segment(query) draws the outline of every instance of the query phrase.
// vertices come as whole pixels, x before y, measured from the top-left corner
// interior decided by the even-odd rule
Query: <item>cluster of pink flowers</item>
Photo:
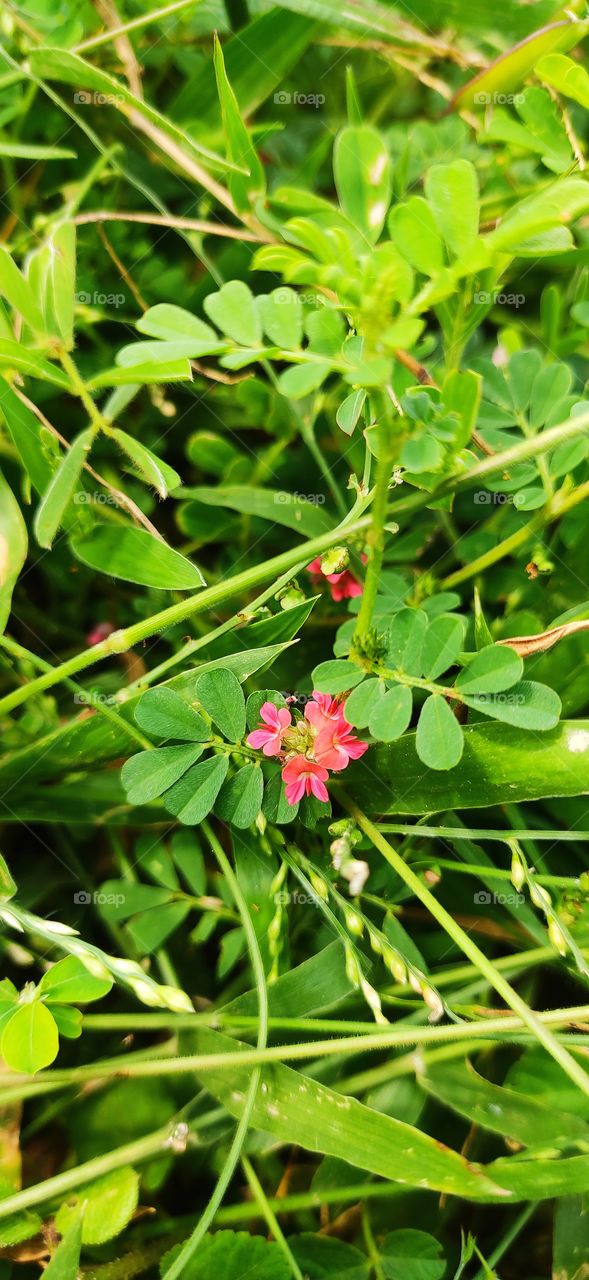
[[[283,762],[282,775],[286,788],[286,800],[293,806],[306,795],[313,795],[321,801],[328,801],[328,794],[325,784],[329,776],[329,771],[338,772],[344,769],[350,761],[360,758],[368,748],[368,744],[357,738],[345,716],[345,703],[327,694],[314,692],[305,709],[304,717],[294,721],[288,707],[279,708],[269,701],[263,704],[260,711],[262,724],[248,736],[247,741],[251,747],[262,750],[267,757],[277,757]]]
[[[332,599],[337,602],[349,598],[356,597],[363,594],[363,586],[351,571],[346,569],[338,573],[323,574],[321,567],[321,556],[314,559],[307,567],[307,571],[314,577],[322,578],[330,584],[330,591]],[[361,559],[367,560],[364,554]]]

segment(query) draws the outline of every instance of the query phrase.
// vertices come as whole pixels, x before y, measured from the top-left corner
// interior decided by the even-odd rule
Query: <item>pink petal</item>
[[[279,728],[278,709],[273,703],[268,701],[263,703],[260,709],[260,716],[263,722],[275,729]]]
[[[247,738],[246,741],[248,745],[255,749],[262,749],[273,736],[268,730],[260,728],[250,733]]]
[[[305,779],[302,777],[297,780],[286,785],[285,791],[287,802],[293,806],[301,800],[304,794],[305,788]]]
[[[323,781],[321,781],[319,777],[313,776],[309,777],[310,789],[314,796],[321,801],[328,801],[329,798],[327,790]]]

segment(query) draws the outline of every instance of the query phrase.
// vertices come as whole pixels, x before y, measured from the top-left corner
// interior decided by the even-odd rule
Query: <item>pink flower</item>
[[[325,783],[328,777],[328,770],[317,762],[313,761],[302,755],[296,755],[286,762],[282,770],[282,777],[286,785],[286,799],[290,805],[294,805],[302,799],[304,795],[314,795],[318,800],[326,802],[329,798]]]
[[[348,766],[349,761],[360,758],[368,748],[368,744],[358,739],[352,731],[352,727],[343,717],[318,733],[314,745],[314,755],[316,760],[331,771],[340,771]]]
[[[330,770],[339,771],[345,768],[351,759],[359,759],[369,746],[356,737],[349,722],[345,719],[345,703],[326,694],[314,692],[312,701],[308,702],[305,711],[305,716],[311,724],[315,732],[313,755],[316,760]]]
[[[335,721],[340,721],[342,714],[342,705],[340,701],[328,694],[314,691],[311,699],[306,705],[304,714],[306,719],[313,727],[316,733],[327,728]]]
[[[292,719],[291,714],[285,707],[277,708],[272,702],[266,702],[261,705],[260,713],[261,719],[268,728],[261,727],[250,733],[247,739],[247,744],[256,749],[262,749],[264,755],[268,757],[280,755],[282,751],[282,740],[284,732],[291,725]]]
[[[321,558],[318,557],[307,566],[307,570],[311,575],[325,578],[330,585],[331,596],[334,601],[338,602],[344,599],[360,596],[363,592],[363,586],[351,571],[346,569],[339,573],[328,574],[324,575],[321,570]]]

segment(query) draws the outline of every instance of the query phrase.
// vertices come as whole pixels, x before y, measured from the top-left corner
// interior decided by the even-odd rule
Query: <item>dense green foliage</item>
[[[589,23],[582,3],[461,0],[282,0],[178,0],[157,10],[137,0],[27,0],[3,6],[0,27],[0,725],[0,947],[0,1278],[221,1280],[512,1280],[585,1280],[589,1265],[589,863],[589,569],[589,180],[589,75],[582,62]]]

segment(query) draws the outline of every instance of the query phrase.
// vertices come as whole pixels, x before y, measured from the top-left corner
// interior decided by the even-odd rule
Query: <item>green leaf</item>
[[[341,208],[352,223],[360,229],[371,243],[376,243],[384,224],[391,196],[391,163],[385,140],[373,126],[365,124],[345,127],[338,134],[335,142],[333,163],[335,183]]]
[[[505,1200],[499,1187],[489,1183],[480,1166],[473,1167],[457,1153],[409,1125],[373,1110],[351,1097],[346,1097],[282,1064],[272,1063],[261,1067],[262,1084],[256,1095],[252,1115],[252,1126],[281,1140],[343,1159],[351,1165],[394,1181],[402,1177],[404,1185],[441,1190],[463,1197]],[[194,1034],[198,1054],[223,1053],[235,1055],[235,1066],[205,1067],[201,1076],[203,1085],[233,1116],[240,1117],[252,1067],[238,1065],[242,1045],[231,1038],[198,1026]]]
[[[134,718],[139,727],[158,738],[165,739],[173,738],[189,742],[205,742],[211,735],[206,721],[177,693],[166,685],[148,690],[142,695],[134,711]]]
[[[62,522],[64,513],[72,499],[77,488],[81,472],[93,441],[94,433],[92,429],[88,428],[77,436],[61,460],[53,475],[50,483],[42,498],[36,513],[34,527],[37,540],[40,546],[50,549],[59,526]]]
[[[164,803],[166,809],[185,825],[197,825],[206,817],[213,807],[228,770],[228,757],[218,755],[210,758],[194,766],[166,794]]]
[[[7,248],[3,244],[0,248],[0,295],[4,297],[12,308],[20,314],[29,328],[38,333],[43,333],[43,319],[33,292],[28,282],[19,270]]]
[[[451,252],[456,256],[465,256],[473,246],[478,236],[479,220],[479,194],[476,170],[468,160],[457,160],[450,163],[432,166],[425,176],[425,190],[436,225]]]
[[[192,562],[144,529],[105,525],[96,526],[90,533],[78,535],[71,540],[72,549],[77,559],[92,569],[105,573],[112,577],[159,589],[192,591],[206,585],[200,570]]]
[[[138,1204],[139,1176],[133,1168],[128,1166],[112,1171],[101,1178],[84,1186],[83,1190],[73,1195],[61,1205],[55,1217],[55,1228],[64,1234],[81,1219],[82,1226],[81,1241],[87,1245],[100,1245],[120,1234],[132,1219]]]
[[[82,1012],[77,1008],[61,1004],[51,1004],[51,1012],[56,1023],[59,1035],[69,1039],[76,1039],[81,1036],[83,1019]]]
[[[245,701],[241,685],[232,671],[220,668],[200,675],[196,685],[196,695],[200,703],[225,737],[231,741],[235,742],[241,739],[246,731]]]
[[[20,400],[4,378],[0,378],[0,406],[9,435],[21,461],[34,488],[41,495],[44,491],[52,478],[52,467],[43,440],[43,429],[38,419],[27,406]]]
[[[334,695],[352,689],[364,679],[365,673],[355,664],[349,661],[336,659],[324,662],[315,667],[312,674],[313,688],[318,691],[330,693]]]
[[[437,770],[446,770],[454,768],[460,761],[463,750],[463,733],[459,723],[445,699],[439,694],[432,694],[426,700],[422,708],[417,728],[415,746],[420,759],[430,768]]]
[[[126,117],[132,116],[134,131],[144,130],[150,139],[155,140],[163,155],[167,156],[167,144],[170,140],[175,146],[175,154],[180,157],[186,152],[188,157],[203,159],[223,169],[230,167],[222,158],[201,145],[163,114],[157,111],[141,98],[136,97],[129,89],[125,81],[111,75],[67,49],[44,46],[30,50],[30,66],[33,71],[45,79],[62,81],[83,90],[105,95],[109,103]]]
[[[25,375],[40,379],[58,387],[62,390],[69,390],[69,380],[63,371],[57,366],[46,360],[36,352],[15,341],[8,339],[0,339],[0,367],[17,370]]]
[[[222,1229],[214,1234],[206,1234],[200,1242],[198,1250],[182,1268],[182,1275],[185,1280],[239,1280],[282,1280],[290,1280],[291,1272],[289,1264],[277,1243],[266,1241],[262,1236]],[[169,1268],[181,1251],[182,1245],[177,1245],[163,1256],[160,1266],[161,1276],[165,1277]]]
[[[269,822],[280,825],[292,822],[299,812],[299,804],[291,806],[286,799],[285,788],[281,775],[277,773],[270,779],[265,788],[262,806],[262,812]]]
[[[589,1195],[583,1194],[578,1196],[564,1197],[557,1200],[555,1207],[553,1245],[553,1275],[560,1280],[582,1280],[583,1272],[589,1252]]]
[[[288,490],[259,489],[248,485],[229,485],[225,486],[201,486],[182,490],[182,494],[208,506],[223,506],[233,510],[294,529],[310,538],[325,532],[332,527],[332,523],[322,504],[314,502]],[[323,500],[323,494],[315,495]]]
[[[166,358],[164,344],[149,344],[150,351],[146,351],[148,344],[139,344],[121,349],[117,354],[117,360],[121,359],[121,364],[105,370],[91,378],[87,385],[90,391],[100,390],[104,387],[130,387],[179,381],[192,381],[192,372],[188,358],[174,357]],[[145,357],[140,363],[141,348]],[[138,363],[133,363],[132,356],[137,357]]]
[[[574,16],[569,16],[542,27],[542,19],[537,25],[541,27],[509,49],[460,89],[454,100],[454,105],[459,109],[474,105],[480,108],[521,86],[530,72],[536,72],[541,79],[547,78],[540,74],[540,66],[547,60],[545,56],[552,50],[571,48],[582,39],[587,27]]]
[[[222,48],[215,32],[214,43],[214,67],[218,93],[220,101],[223,125],[229,158],[235,165],[247,168],[247,174],[235,173],[230,174],[228,185],[237,210],[241,212],[248,211],[257,197],[263,195],[266,186],[264,171],[253,145],[235,94],[227,77]]]
[[[455,682],[457,690],[464,694],[478,693],[482,694],[501,692],[508,689],[520,680],[523,670],[523,661],[516,651],[508,646],[490,644],[479,651],[459,674]]]
[[[300,348],[303,340],[303,322],[302,305],[297,292],[287,287],[283,287],[274,290],[268,295],[259,296],[257,300],[263,328],[273,344],[287,350],[296,350]]]
[[[26,1003],[20,1004],[4,1026],[0,1042],[0,1052],[7,1066],[16,1071],[32,1074],[49,1065],[57,1055],[59,1046],[57,1029],[54,1018],[48,1008],[36,998]]]
[[[89,971],[79,958],[72,955],[57,962],[44,974],[39,985],[39,990],[49,1003],[55,1001],[63,1003],[85,1003],[101,998],[109,992],[113,985],[113,980],[108,974],[104,977],[98,977]]]
[[[589,1138],[589,1127],[580,1118],[559,1110],[556,1102],[552,1105],[512,1089],[492,1083],[479,1075],[468,1060],[450,1064],[437,1063],[427,1067],[419,1076],[420,1083],[430,1095],[476,1125],[500,1134],[527,1147],[565,1146],[576,1140]]]
[[[154,910],[146,911],[134,917],[127,925],[127,931],[130,935],[135,945],[142,956],[152,954],[164,944],[168,938],[182,923],[190,911],[190,903],[186,901],[176,901],[165,904]]]
[[[77,153],[69,149],[53,146],[30,144],[18,141],[12,142],[0,139],[0,155],[18,159],[37,160],[66,159],[77,158]]]
[[[4,632],[10,613],[13,591],[27,556],[28,544],[27,529],[18,504],[1,471],[0,472],[0,635]]]
[[[183,342],[190,343],[194,358],[213,351],[219,346],[218,336],[214,330],[202,320],[178,305],[167,303],[158,303],[146,311],[137,322],[136,327],[142,333],[165,342]]]
[[[433,276],[444,266],[444,250],[437,223],[430,204],[421,196],[411,196],[407,201],[394,207],[389,216],[388,225],[391,239],[401,253],[414,268],[426,275]]]
[[[453,809],[467,809],[531,801],[539,798],[583,795],[589,793],[589,720],[563,721],[554,730],[539,737],[500,723],[484,723],[468,726],[463,730],[464,750],[460,769],[448,774],[424,768],[415,750],[415,733],[406,734],[398,742],[388,745],[382,744],[370,751],[368,762],[359,761],[349,767],[345,781],[360,807],[372,814],[422,814]]]
[[[79,1266],[82,1237],[82,1216],[79,1211],[70,1223],[43,1274],[50,1280],[76,1280],[79,1275]]]
[[[369,723],[369,729],[371,734],[380,741],[389,742],[399,738],[407,729],[411,719],[413,702],[411,689],[407,686],[399,684],[385,693],[384,697],[380,698],[370,716]]]
[[[336,420],[339,427],[346,435],[351,436],[361,415],[366,399],[366,392],[363,388],[350,393],[342,403],[340,404],[336,413]]]
[[[373,715],[386,694],[386,687],[383,681],[375,678],[368,678],[354,688],[345,702],[345,716],[349,723],[358,728],[362,729],[367,727]]]
[[[550,53],[540,59],[535,68],[538,78],[548,83],[567,97],[571,98],[585,108],[589,110],[589,75],[584,67],[562,53]]]
[[[294,365],[279,375],[278,388],[285,397],[292,399],[299,399],[319,388],[331,371],[331,364],[321,361]]]
[[[262,329],[254,298],[248,286],[242,280],[233,280],[223,285],[219,291],[211,293],[204,300],[204,309],[209,317],[223,333],[242,346],[256,348],[262,344]]]
[[[329,1276],[336,1280],[367,1280],[370,1265],[364,1253],[341,1240],[309,1231],[298,1235],[289,1235],[288,1244],[304,1276],[311,1280],[326,1280]],[[314,1189],[318,1190],[319,1172],[314,1181]]]
[[[244,829],[250,826],[255,820],[261,808],[264,788],[262,771],[258,765],[250,763],[242,767],[233,778],[225,782],[219,794],[215,807],[217,815],[237,828]]]
[[[46,242],[31,261],[36,260],[44,277],[42,284],[44,300],[45,329],[63,342],[68,350],[73,346],[73,338],[76,274],[76,227],[74,221],[63,221],[54,228]]]
[[[448,614],[439,614],[429,625],[425,634],[422,650],[422,661],[424,677],[434,681],[454,664],[463,644],[464,638],[464,626],[461,619]]]
[[[523,680],[509,688],[506,692],[471,695],[464,698],[467,705],[517,728],[540,732],[545,732],[554,728],[558,722],[562,709],[560,697],[553,689],[537,682]]]
[[[198,896],[202,896],[206,890],[206,874],[203,853],[195,840],[194,833],[186,831],[176,831],[173,836],[171,842],[171,849],[174,862],[192,892]]]
[[[429,1234],[420,1230],[407,1228],[394,1231],[387,1235],[382,1242],[381,1255],[381,1262],[383,1273],[387,1280],[441,1280],[446,1271],[446,1262],[442,1255],[442,1247],[439,1241]]]
[[[140,752],[129,758],[122,767],[121,780],[130,804],[137,805],[146,803],[161,795],[180,779],[202,754],[203,745],[194,745],[170,746]]]
[[[418,676],[422,675],[422,653],[428,622],[427,614],[422,609],[403,608],[395,615],[389,631],[386,659],[387,664],[402,671],[407,675]]]
[[[145,446],[123,430],[111,427],[109,434],[132,461],[141,475],[149,484],[153,485],[161,498],[166,498],[169,491],[179,486],[181,482],[180,477],[177,472]]]

